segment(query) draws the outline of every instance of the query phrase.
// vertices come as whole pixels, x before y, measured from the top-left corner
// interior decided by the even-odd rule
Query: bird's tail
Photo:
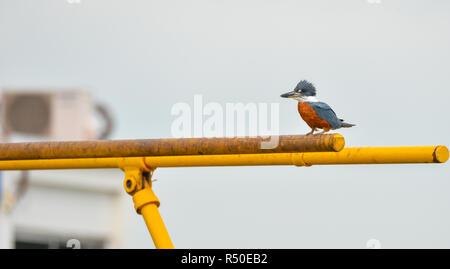
[[[342,119],[340,119],[341,123],[341,127],[345,128],[349,128],[357,125],[353,124],[352,124],[344,122],[344,120]]]

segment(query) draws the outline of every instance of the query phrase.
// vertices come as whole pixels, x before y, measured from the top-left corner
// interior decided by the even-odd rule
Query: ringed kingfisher
[[[294,90],[281,95],[281,97],[294,99],[298,101],[298,111],[303,120],[305,121],[312,130],[307,135],[313,134],[318,129],[324,129],[322,133],[341,128],[348,128],[356,125],[347,123],[343,119],[339,119],[329,105],[323,102],[318,101],[316,97],[316,90],[314,85],[306,80],[301,80],[294,89]]]

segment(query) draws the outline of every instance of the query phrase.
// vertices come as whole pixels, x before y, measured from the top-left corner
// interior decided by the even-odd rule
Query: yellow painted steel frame
[[[202,155],[178,156],[122,157],[92,158],[62,159],[7,160],[0,160],[0,170],[62,169],[121,168],[125,173],[124,188],[133,198],[135,208],[137,213],[143,216],[156,248],[169,249],[174,247],[158,210],[160,202],[151,189],[152,183],[151,178],[154,170],[158,167],[218,166],[268,165],[293,165],[300,166],[346,164],[391,164],[414,163],[445,163],[449,157],[449,152],[446,146],[418,146],[416,147],[374,147],[346,148],[339,152],[310,152],[288,153],[246,154]]]

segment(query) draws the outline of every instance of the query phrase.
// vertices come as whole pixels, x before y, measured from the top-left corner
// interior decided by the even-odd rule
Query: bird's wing
[[[333,129],[341,127],[342,123],[328,104],[321,102],[309,102],[308,105],[310,105],[314,110],[318,116],[319,117],[324,120],[328,122]]]

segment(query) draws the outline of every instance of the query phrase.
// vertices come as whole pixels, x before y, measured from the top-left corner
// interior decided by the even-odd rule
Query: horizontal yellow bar
[[[230,155],[194,156],[180,156],[173,158],[167,156],[155,157],[146,157],[145,162],[148,167],[177,167],[200,166],[213,166],[268,165],[295,165],[300,166],[321,165],[344,164],[389,164],[412,163],[441,163],[447,161],[449,157],[449,150],[444,146],[418,146],[414,147],[369,147],[347,148],[339,152],[303,153],[262,154]]]
[[[126,166],[145,166],[154,168],[161,167],[218,166],[242,166],[265,165],[295,165],[299,166],[320,165],[345,164],[380,164],[435,163],[442,163],[447,161],[449,157],[449,152],[446,146],[415,146],[411,147],[364,147],[346,148],[339,152],[290,153],[245,154],[209,155],[171,156],[136,157],[94,158],[68,159],[15,160],[17,161],[0,161],[0,170],[27,170],[50,169],[84,169],[107,168],[122,168]]]
[[[414,146],[412,147],[364,147],[348,148],[336,154],[329,152],[324,153],[319,155],[315,153],[304,154],[303,159],[306,164],[317,165],[344,164],[397,164],[420,163],[445,163],[449,158],[449,149],[445,146]]]

